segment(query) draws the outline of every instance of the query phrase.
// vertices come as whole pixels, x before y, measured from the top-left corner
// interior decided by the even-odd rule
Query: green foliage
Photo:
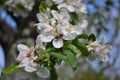
[[[56,4],[54,4],[49,8],[52,10],[58,10],[58,9]]]
[[[47,8],[51,8],[50,7],[47,3],[43,1],[43,3],[42,1],[40,5],[39,6],[39,12],[41,13],[45,13],[45,12]]]
[[[21,4],[16,4],[17,8],[22,9],[20,10],[25,10],[25,7]]]
[[[88,39],[89,36],[86,34],[81,34],[77,37],[83,39]]]
[[[79,22],[79,18],[77,14],[75,12],[71,12],[70,15],[72,20],[72,24],[77,24]]]
[[[56,69],[54,68],[50,70],[50,80],[57,80],[58,76],[56,72]]]
[[[18,64],[14,64],[10,66],[2,71],[2,76],[4,76],[12,73],[18,71]]]
[[[64,49],[64,54],[69,58],[67,60],[69,64],[70,64],[73,69],[76,69],[77,65],[77,61],[73,51],[72,50],[67,48],[68,49]]]
[[[61,52],[51,52],[49,53],[50,55],[63,60],[66,60],[68,58]]]
[[[96,38],[94,34],[90,34],[92,35],[89,35],[88,40],[91,41],[96,41]]]
[[[89,54],[89,52],[86,46],[83,42],[79,41],[77,38],[73,40],[72,43],[74,45],[78,48],[83,56],[88,56]]]

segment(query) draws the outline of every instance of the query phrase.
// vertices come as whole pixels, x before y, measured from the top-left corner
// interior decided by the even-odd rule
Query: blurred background
[[[105,42],[112,45],[112,47],[113,47],[111,52],[109,55],[110,59],[109,62],[105,62],[105,63],[98,61],[90,61],[85,58],[84,58],[81,56],[78,60],[78,69],[73,72],[71,68],[66,64],[63,63],[58,70],[59,78],[59,80],[120,80],[120,0],[82,0],[82,3],[86,5],[87,10],[87,14],[86,16],[89,23],[86,31],[87,31],[88,35],[90,33],[94,33],[97,37],[99,40],[104,34],[104,42]],[[15,59],[18,53],[16,46],[19,43],[25,43],[29,45],[36,43],[34,41],[36,37],[37,33],[35,26],[34,28],[32,24],[37,23],[36,14],[37,12],[38,14],[38,7],[41,0],[38,0],[38,3],[35,3],[31,12],[29,12],[28,16],[23,18],[24,17],[17,16],[19,17],[14,16],[12,12],[7,9],[9,8],[5,6],[4,3],[7,0],[0,0],[0,72],[11,64],[15,63]],[[13,78],[14,74],[12,74],[5,77],[0,77],[0,80],[14,80]],[[12,79],[9,78],[12,77]]]

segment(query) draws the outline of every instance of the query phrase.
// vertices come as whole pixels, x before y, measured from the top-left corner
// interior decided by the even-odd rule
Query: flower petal
[[[59,4],[64,1],[62,0],[51,0],[57,4]]]
[[[61,39],[54,39],[53,41],[53,45],[55,48],[59,48],[63,47],[63,40]]]
[[[45,68],[44,67],[40,67],[37,72],[36,72],[38,76],[42,78],[46,78],[50,75],[49,71]]]
[[[21,53],[19,53],[18,57],[16,59],[17,62],[21,62],[25,57],[25,54]]]
[[[22,53],[26,52],[30,50],[29,47],[23,44],[18,44],[17,47],[19,52]]]
[[[54,37],[54,35],[50,32],[46,32],[48,33],[41,34],[41,41],[44,42],[51,42]]]
[[[53,10],[51,12],[54,18],[58,20],[59,15],[57,11]]]
[[[36,40],[36,44],[35,48],[41,48],[45,49],[45,45],[43,45],[41,38],[41,37],[42,36],[38,35]]]
[[[75,10],[74,6],[68,5],[67,8],[70,12],[74,12]]]
[[[25,71],[29,72],[33,72],[37,70],[36,68],[28,65],[26,65],[24,69]]]
[[[75,33],[68,33],[62,37],[64,40],[71,40],[76,39],[74,38],[78,35]]]
[[[64,3],[62,3],[58,5],[57,8],[60,9],[64,7],[65,8],[68,6]]]
[[[38,22],[46,22],[44,21],[48,19],[48,15],[44,14],[37,13],[39,14],[36,15],[38,20],[40,21]]]

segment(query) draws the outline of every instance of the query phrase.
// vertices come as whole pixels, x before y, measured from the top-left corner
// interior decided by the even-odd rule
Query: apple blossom
[[[104,45],[102,45],[100,41],[96,41],[92,42],[87,46],[90,52],[89,58],[90,60],[97,59],[102,61],[105,62],[109,60],[109,52],[111,51],[112,47],[109,45],[102,44]]]

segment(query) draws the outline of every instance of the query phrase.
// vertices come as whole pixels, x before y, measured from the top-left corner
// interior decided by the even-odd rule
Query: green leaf
[[[22,4],[18,3],[20,4],[16,4],[17,8],[22,9],[20,10],[25,10],[25,8]]]
[[[69,58],[67,59],[69,64],[70,64],[73,69],[76,69],[77,65],[77,61],[73,51],[70,49],[65,49],[64,52],[64,54]]]
[[[88,40],[91,41],[96,41],[96,38],[94,34],[92,33],[93,34],[89,35]]]
[[[50,70],[50,80],[57,80],[58,78],[58,76],[55,68],[54,68]]]
[[[76,46],[80,51],[83,56],[88,56],[89,54],[89,52],[86,46],[83,42],[79,41],[77,38],[73,40],[72,44]]]
[[[58,9],[56,4],[54,4],[49,8],[52,10],[58,10]]]
[[[42,1],[40,5],[39,6],[39,12],[44,13],[45,13],[46,9],[51,7],[47,4],[47,3],[43,1],[43,3]]]
[[[86,34],[81,34],[77,37],[79,38],[86,39],[88,39],[89,36]]]
[[[77,24],[79,22],[79,18],[77,14],[75,12],[71,12],[70,15],[72,20],[72,24]]]
[[[17,71],[18,69],[18,64],[14,64],[10,66],[2,71],[2,76],[4,76],[12,73]]]
[[[63,53],[62,55],[62,52],[50,52],[49,54],[55,57],[60,59],[65,60],[67,59],[67,55],[66,57]]]

